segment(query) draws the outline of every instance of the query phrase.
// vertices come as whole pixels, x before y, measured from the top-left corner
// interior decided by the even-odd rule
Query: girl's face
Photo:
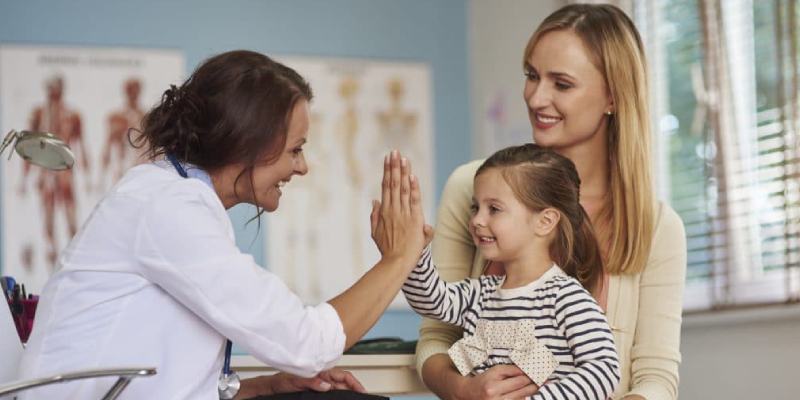
[[[498,169],[492,168],[475,177],[472,210],[473,216],[470,222],[470,229],[474,243],[486,259],[492,261],[507,262],[520,259],[535,249],[532,245],[535,232],[535,223],[538,213],[532,212],[519,201]]]
[[[614,112],[613,104],[603,75],[592,62],[582,40],[570,29],[548,32],[539,39],[526,63],[525,70],[526,79],[524,97],[528,106],[529,116],[533,129],[534,142],[564,154],[564,150],[581,145],[598,146],[605,146],[607,142],[607,120],[606,111]]]
[[[250,176],[246,172],[238,182],[237,192],[242,198],[243,202],[259,206],[268,212],[275,211],[278,207],[283,188],[291,179],[295,175],[305,175],[308,170],[302,150],[302,146],[306,143],[309,124],[309,117],[308,102],[304,100],[299,100],[293,109],[288,128],[286,146],[277,159],[269,163],[265,161],[255,165],[252,171],[254,185],[255,197],[250,188]]]

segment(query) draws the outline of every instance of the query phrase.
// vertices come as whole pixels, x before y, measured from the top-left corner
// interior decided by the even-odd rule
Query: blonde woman
[[[672,400],[677,399],[681,310],[686,264],[685,234],[681,220],[671,208],[656,199],[653,188],[649,96],[646,63],[641,39],[631,20],[615,6],[575,4],[567,6],[550,15],[532,35],[524,52],[525,98],[533,128],[533,141],[569,158],[575,163],[582,183],[580,200],[594,226],[602,249],[604,264],[603,284],[592,293],[606,313],[619,354],[621,381],[612,398],[630,400]],[[522,371],[512,365],[498,365],[477,376],[461,376],[446,352],[463,335],[459,328],[426,319],[420,329],[421,338],[417,350],[417,368],[427,386],[442,399],[507,399],[531,396],[546,398]],[[469,228],[475,171],[482,164],[480,160],[459,167],[450,177],[442,194],[433,246],[433,255],[441,276],[448,281],[503,272],[503,265],[488,262],[476,251]]]

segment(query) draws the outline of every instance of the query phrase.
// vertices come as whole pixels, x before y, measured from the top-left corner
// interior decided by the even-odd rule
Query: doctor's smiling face
[[[288,125],[286,142],[283,151],[273,159],[257,162],[249,173],[245,173],[237,183],[237,190],[241,201],[258,206],[269,212],[275,211],[278,207],[282,191],[294,175],[305,175],[308,171],[302,146],[306,143],[309,126],[309,105],[307,100],[299,100],[292,111]],[[249,188],[252,181],[253,188]]]

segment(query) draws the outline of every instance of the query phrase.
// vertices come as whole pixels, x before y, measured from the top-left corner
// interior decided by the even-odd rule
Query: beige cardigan
[[[682,221],[669,206],[659,203],[652,248],[645,270],[637,275],[611,275],[609,281],[607,313],[619,355],[621,371],[621,382],[611,398],[617,399],[629,394],[641,395],[648,400],[676,400],[678,391],[678,370],[681,357],[679,350],[683,290],[686,270],[686,249],[685,234]],[[474,174],[483,161],[479,160],[464,165],[455,170],[446,184],[442,194],[436,225],[436,233],[433,245],[433,256],[441,277],[450,282],[481,275],[488,264],[475,249],[468,228],[468,222],[471,217],[471,202]],[[446,352],[451,345],[463,336],[462,330],[456,326],[425,318],[420,328],[420,339],[417,349],[417,370],[421,373],[423,364],[430,356]]]

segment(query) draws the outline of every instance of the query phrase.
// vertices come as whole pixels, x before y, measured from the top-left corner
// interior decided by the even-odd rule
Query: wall
[[[147,0],[134,2],[31,0],[22,1],[0,0],[0,43],[30,43],[84,45],[114,45],[176,48],[185,52],[190,69],[210,54],[236,48],[246,48],[267,53],[368,57],[429,61],[433,72],[436,146],[437,197],[449,173],[458,165],[488,152],[483,141],[476,140],[475,151],[467,137],[479,138],[486,129],[498,129],[507,140],[530,140],[530,129],[521,95],[522,90],[521,55],[528,37],[543,18],[561,5],[562,1],[488,0],[401,0],[304,0],[282,1],[242,0],[223,2],[205,0],[192,2]],[[798,398],[795,387],[800,348],[800,311],[776,312],[758,309],[743,316],[687,316],[682,335],[681,399],[719,398],[724,399],[767,398],[777,400]],[[368,335],[373,336],[398,336],[408,339],[416,338],[419,317],[409,312],[389,312]],[[260,262],[263,258],[263,238],[255,236],[255,223],[237,233],[237,242]],[[487,122],[487,113],[498,96],[504,99],[504,124]],[[241,227],[253,210],[247,206],[230,211],[236,225]]]
[[[737,400],[754,399],[795,400],[800,398],[797,363],[800,358],[800,305],[757,308],[744,311],[734,311],[711,314],[685,316],[683,324],[681,346],[683,360],[680,370],[681,378],[680,389],[680,399],[716,399]]]
[[[431,66],[433,79],[436,182],[437,193],[424,193],[437,198],[448,173],[471,158],[468,79],[467,72],[466,3],[461,0],[342,0],[324,1],[302,0],[282,1],[242,0],[221,2],[208,0],[192,1],[158,1],[148,0],[131,2],[34,0],[18,1],[0,0],[0,44],[52,44],[149,47],[179,49],[185,53],[189,73],[201,61],[210,55],[232,49],[245,48],[269,54],[361,57],[428,62]],[[237,244],[255,257],[260,264],[264,259],[264,225],[258,231],[256,223],[243,225],[255,212],[251,206],[236,206],[230,213],[237,231]],[[419,318],[411,312],[388,313],[370,335],[399,336],[409,339],[416,338]]]
[[[240,0],[231,2],[199,1],[147,1],[125,2],[36,0],[20,2],[2,0],[0,4],[0,43],[29,43],[158,47],[175,48],[185,51],[190,70],[209,55],[232,49],[245,48],[270,54],[370,57],[429,62],[433,70],[436,148],[446,150],[436,153],[437,183],[437,195],[448,171],[469,159],[471,147],[464,139],[470,130],[466,73],[465,2],[458,0],[437,1],[409,0],[400,2],[391,0],[281,1]],[[259,262],[263,259],[262,239],[258,238],[251,247],[257,224],[252,224],[236,238],[243,248],[249,248]],[[250,213],[249,209],[232,211],[235,220],[243,222]]]
[[[470,5],[469,28],[470,38],[469,55],[470,63],[472,120],[474,153],[476,157],[485,157],[503,147],[532,141],[532,131],[523,97],[524,77],[522,67],[522,57],[528,39],[544,18],[563,5],[564,0],[501,0],[497,1],[481,0],[471,0]]]

